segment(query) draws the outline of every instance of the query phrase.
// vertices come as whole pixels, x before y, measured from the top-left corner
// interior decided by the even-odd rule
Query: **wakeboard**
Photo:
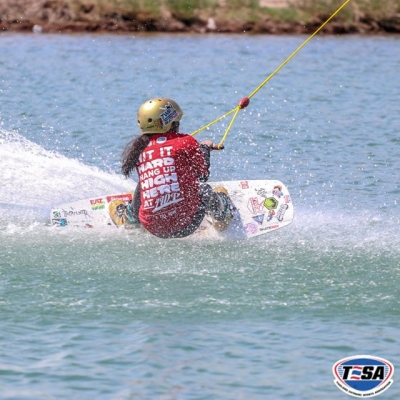
[[[191,236],[204,237],[216,237],[246,239],[267,233],[289,225],[294,219],[294,210],[292,201],[287,187],[281,182],[277,180],[240,180],[238,181],[214,182],[208,183],[213,187],[224,187],[228,191],[231,202],[231,208],[232,218],[227,229],[219,231],[214,228],[211,216],[206,215],[199,227]],[[53,208],[50,213],[51,224],[62,227],[68,226],[94,228],[105,227],[129,227],[123,212],[125,206],[133,197],[133,192],[127,192],[90,198],[60,205]]]

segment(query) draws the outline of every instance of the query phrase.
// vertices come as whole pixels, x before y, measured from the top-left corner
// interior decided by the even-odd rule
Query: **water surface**
[[[335,387],[331,370],[336,360],[361,353],[384,357],[399,368],[400,209],[399,88],[400,45],[398,37],[316,37],[252,98],[249,107],[240,113],[225,143],[226,150],[212,153],[212,180],[279,179],[289,187],[295,208],[295,221],[288,227],[249,241],[190,240],[163,240],[122,230],[99,230],[59,229],[50,226],[49,211],[56,204],[130,189],[133,182],[120,177],[121,148],[137,133],[136,112],[142,102],[157,95],[174,98],[184,110],[182,130],[190,133],[233,108],[241,98],[249,94],[307,38],[299,36],[211,36],[171,35],[127,36],[1,34],[0,39],[0,180],[0,397],[7,399],[235,399],[344,399],[349,397]],[[220,140],[229,122],[228,118],[195,138]],[[396,400],[400,397],[395,371],[395,383],[381,398]]]

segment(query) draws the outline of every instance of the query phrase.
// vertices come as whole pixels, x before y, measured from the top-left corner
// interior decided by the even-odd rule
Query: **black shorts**
[[[210,185],[203,183],[200,186],[199,193],[202,199],[201,204],[190,224],[181,230],[177,232],[163,236],[159,235],[156,235],[161,238],[181,238],[186,237],[192,234],[200,225],[205,215],[210,201],[210,197],[214,193]]]

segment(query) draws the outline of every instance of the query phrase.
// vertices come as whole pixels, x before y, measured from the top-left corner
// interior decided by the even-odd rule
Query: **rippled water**
[[[331,370],[336,360],[361,353],[383,357],[400,367],[399,320],[400,251],[399,222],[400,125],[398,71],[400,64],[399,38],[316,37],[254,96],[248,108],[241,112],[226,141],[226,150],[212,154],[212,180],[279,178],[289,187],[295,208],[295,221],[288,227],[249,241],[186,240],[164,240],[121,230],[56,229],[49,224],[49,210],[55,204],[132,188],[132,182],[119,176],[121,148],[137,133],[135,111],[149,97],[166,96],[176,99],[185,111],[181,129],[190,133],[233,108],[241,97],[248,95],[307,38],[295,36],[219,36],[161,35],[135,36],[0,35],[0,180],[0,398],[9,399],[280,399],[343,399],[349,397],[335,387]],[[220,140],[229,121],[225,120],[196,137]],[[391,400],[400,398],[395,371],[395,384],[380,397]]]

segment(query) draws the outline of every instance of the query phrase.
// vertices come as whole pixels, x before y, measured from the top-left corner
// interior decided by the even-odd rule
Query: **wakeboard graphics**
[[[283,183],[277,180],[239,180],[237,181],[209,182],[212,187],[224,187],[228,192],[231,203],[232,218],[227,229],[219,231],[214,228],[211,216],[206,215],[199,227],[191,236],[200,237],[221,237],[245,239],[261,235],[289,225],[294,219],[294,209],[289,191]],[[133,198],[132,192],[101,196],[77,201],[60,205],[53,208],[50,213],[51,225],[63,226],[69,226],[95,228],[100,227],[129,227],[129,222],[126,217],[125,207]]]

